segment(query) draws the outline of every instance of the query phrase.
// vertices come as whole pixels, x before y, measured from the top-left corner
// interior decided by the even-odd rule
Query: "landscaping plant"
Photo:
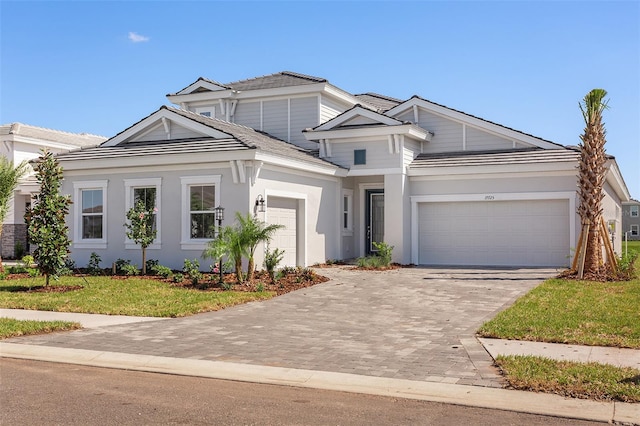
[[[127,228],[126,236],[136,244],[141,245],[142,255],[142,259],[143,275],[146,275],[147,268],[146,257],[146,248],[151,245],[156,238],[157,230],[154,226],[154,213],[157,212],[157,208],[153,207],[154,199],[148,205],[144,201],[140,200],[125,214],[128,222],[123,225]]]
[[[28,168],[28,164],[25,160],[15,167],[13,162],[3,155],[4,156],[0,156],[0,239],[2,235],[2,225],[5,219],[9,209],[9,203],[13,196],[19,180],[27,173]],[[0,273],[4,270],[2,263],[2,259],[0,254]],[[16,253],[18,253],[18,243],[16,243]]]
[[[272,283],[275,283],[275,271],[277,267],[282,260],[284,256],[284,251],[277,248],[272,251],[267,243],[265,254],[265,258],[263,263],[266,270]]]
[[[250,282],[253,279],[255,270],[254,257],[255,251],[259,243],[264,242],[268,242],[276,231],[284,227],[284,225],[274,224],[267,224],[251,214],[242,215],[238,211],[235,216],[240,227],[241,239],[243,243],[243,249],[244,253],[248,259],[247,274],[247,278]]]
[[[50,276],[57,280],[65,266],[65,261],[69,251],[70,242],[68,226],[64,223],[71,201],[69,196],[64,196],[59,193],[63,172],[52,152],[44,150],[35,167],[36,177],[40,187],[40,192],[34,196],[34,202],[25,215],[25,220],[27,224],[29,240],[37,246],[33,255],[40,271],[45,277],[45,285],[49,285]]]

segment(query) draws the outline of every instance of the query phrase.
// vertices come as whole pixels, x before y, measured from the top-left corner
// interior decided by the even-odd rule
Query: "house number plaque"
[[[493,195],[486,195],[484,199],[487,200],[494,200],[495,198],[495,196]]]

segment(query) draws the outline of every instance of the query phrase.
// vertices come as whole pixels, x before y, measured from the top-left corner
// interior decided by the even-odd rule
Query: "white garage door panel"
[[[521,201],[463,202],[423,203],[419,204],[419,260],[420,264],[443,265],[485,265],[508,266],[564,266],[568,265],[569,243],[569,200],[528,200]]]
[[[277,248],[284,251],[284,256],[280,266],[297,266],[297,200],[274,197],[269,197],[267,201],[267,222],[270,224],[277,224],[284,225],[284,228],[276,231],[270,243],[270,248],[273,250]]]

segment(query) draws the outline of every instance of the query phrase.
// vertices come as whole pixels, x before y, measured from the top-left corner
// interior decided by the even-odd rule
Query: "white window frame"
[[[107,198],[108,180],[97,180],[95,181],[84,181],[74,182],[74,223],[73,244],[74,248],[107,249],[107,237],[108,233],[107,226]],[[98,239],[83,239],[82,236],[82,191],[84,190],[102,190],[102,204],[103,208],[102,215],[102,238]]]
[[[195,112],[200,115],[202,115],[209,118],[215,118],[215,107],[199,107],[195,109]],[[208,116],[203,113],[209,113],[209,115]]]
[[[189,194],[191,186],[214,185],[214,191],[216,204],[215,208],[222,205],[220,196],[221,192],[220,188],[221,180],[221,175],[210,175],[208,176],[192,176],[180,177],[181,183],[181,248],[185,250],[202,250],[206,248],[207,244],[212,239],[192,239],[190,229],[190,203]]]
[[[636,236],[640,236],[640,225],[633,224],[630,228],[630,235],[635,237]]]
[[[351,189],[342,189],[341,208],[341,227],[343,236],[353,236],[353,197],[354,191]],[[345,227],[344,219],[345,213],[347,216],[347,226]],[[346,210],[345,209],[345,198],[347,203]]]
[[[158,211],[154,213],[156,217],[156,227],[157,231],[155,241],[146,249],[160,249],[162,244],[161,239],[162,232],[161,219],[162,212],[161,191],[162,178],[146,178],[142,179],[124,179],[125,193],[125,218],[127,213],[134,205],[134,190],[138,188],[156,188],[156,195],[155,206]],[[125,249],[139,249],[140,247],[131,240],[127,238],[125,232]]]
[[[640,210],[639,206],[635,205],[631,205],[630,208],[630,217],[638,217],[639,215],[639,210]]]

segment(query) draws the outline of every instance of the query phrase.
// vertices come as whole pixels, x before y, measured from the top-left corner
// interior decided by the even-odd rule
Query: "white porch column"
[[[410,236],[411,230],[411,208],[409,195],[408,180],[406,174],[388,174],[384,176],[384,198],[385,202],[384,213],[384,238],[386,243],[394,247],[392,261],[403,264],[407,264],[411,263],[411,240]]]

